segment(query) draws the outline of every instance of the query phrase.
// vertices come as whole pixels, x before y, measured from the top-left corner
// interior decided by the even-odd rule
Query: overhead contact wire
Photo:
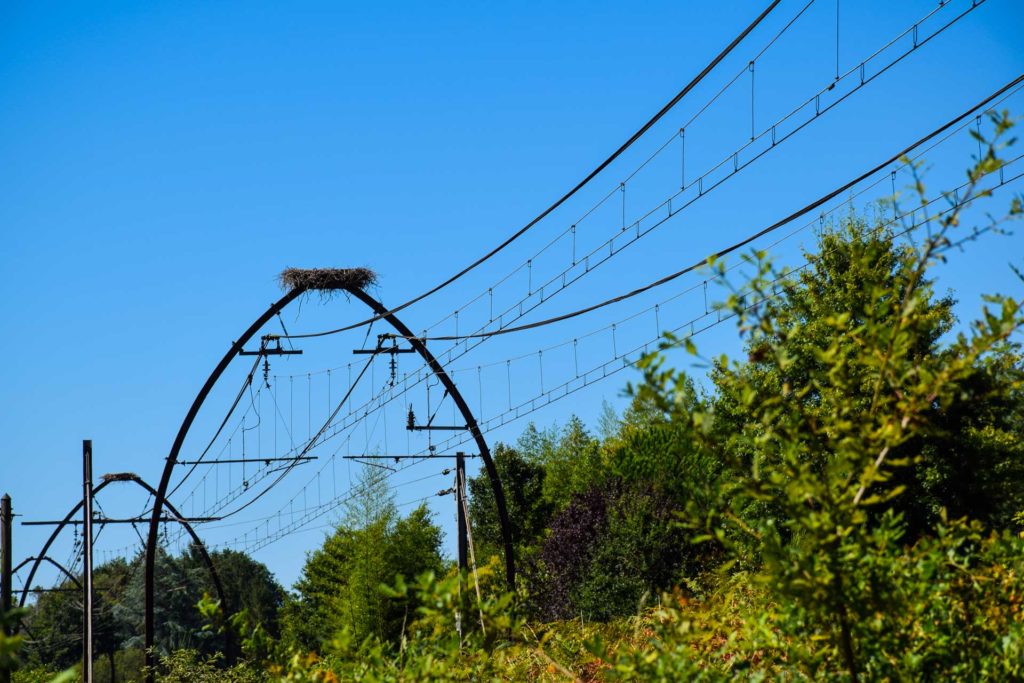
[[[850,181],[765,228],[712,254],[705,258],[669,275],[626,293],[586,307],[553,317],[518,326],[458,336],[454,335],[418,337],[420,341],[458,341],[468,339],[485,338],[533,329],[570,319],[632,298],[674,280],[707,264],[710,259],[718,259],[735,251],[768,234],[819,207],[895,162],[916,148],[941,134],[978,110],[1024,81],[1024,73],[966,111],[908,146],[896,154]],[[388,335],[400,338],[398,335]]]

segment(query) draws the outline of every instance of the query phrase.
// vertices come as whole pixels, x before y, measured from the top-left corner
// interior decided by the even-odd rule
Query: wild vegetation
[[[1024,680],[1024,359],[1019,341],[1024,314],[1016,298],[987,296],[975,321],[957,321],[952,296],[936,293],[932,269],[957,247],[1022,215],[1021,199],[974,231],[963,225],[965,208],[987,199],[984,180],[995,170],[1013,124],[1005,114],[992,117],[998,134],[968,172],[969,189],[930,215],[928,226],[911,232],[889,212],[870,220],[852,213],[822,231],[804,269],[777,270],[763,252],[748,256],[748,278],[732,284],[723,312],[734,317],[745,344],[740,358],[704,357],[689,338],[666,337],[661,350],[641,361],[642,380],[626,388],[632,403],[621,417],[608,410],[595,432],[573,417],[561,429],[528,427],[516,444],[498,444],[493,455],[508,498],[521,581],[514,595],[504,591],[500,575],[500,535],[485,476],[470,479],[470,519],[479,566],[461,576],[441,554],[441,532],[424,507],[402,517],[378,479],[368,472],[360,496],[321,547],[309,555],[300,581],[286,594],[262,566],[235,552],[215,556],[229,578],[227,605],[214,601],[194,555],[161,556],[160,580],[187,587],[161,617],[159,676],[166,681],[677,680]],[[63,593],[41,597],[23,619],[25,638],[0,638],[0,666],[24,665],[15,680],[41,680],[75,662],[74,615]],[[138,677],[139,575],[126,563],[101,567],[99,649],[124,678]],[[676,368],[680,348],[703,362],[707,378],[695,378]],[[233,634],[239,651],[223,652],[223,634]],[[730,283],[724,263],[709,263],[722,282]],[[930,210],[920,181],[914,199]]]

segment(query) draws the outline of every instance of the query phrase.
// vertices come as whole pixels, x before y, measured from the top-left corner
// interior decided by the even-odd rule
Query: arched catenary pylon
[[[145,633],[146,663],[152,673],[155,629],[155,562],[159,521],[172,474],[185,439],[198,413],[209,394],[231,362],[264,325],[298,297],[312,291],[328,292],[335,291],[345,292],[365,304],[390,324],[420,355],[446,389],[465,420],[467,429],[472,435],[480,451],[494,496],[504,548],[507,585],[511,591],[515,582],[515,566],[511,530],[503,488],[487,444],[467,403],[441,364],[405,324],[365,291],[366,287],[374,281],[374,275],[366,269],[319,269],[302,271],[291,269],[281,278],[289,290],[273,304],[235,341],[208,378],[194,400],[181,425],[170,450],[156,493],[149,528],[145,561]],[[155,680],[150,672],[148,681]]]
[[[78,501],[51,533],[38,556],[25,560],[19,568],[31,560],[32,565],[23,587],[19,602],[19,607],[24,607],[31,589],[32,582],[39,567],[44,560],[54,564],[66,575],[77,583],[77,579],[65,568],[48,557],[48,551],[66,525],[71,523],[81,510],[83,502]],[[201,557],[209,572],[218,598],[222,605],[226,604],[223,586],[213,562],[203,542],[194,529],[172,504],[167,502],[167,509],[186,530],[192,539]],[[155,497],[158,491],[134,473],[123,473],[107,476],[93,490],[94,497],[108,485],[115,482],[131,482],[142,488]],[[225,630],[225,640],[226,654],[230,656],[232,640],[229,630]]]
[[[31,562],[38,564],[45,561],[51,564],[80,589],[84,588],[83,587],[80,580],[67,568],[62,564],[47,555],[42,555],[38,557],[29,557],[24,560],[12,570],[12,573],[16,573],[27,564]],[[27,596],[32,590],[29,583],[23,588],[19,603],[19,607],[23,608],[25,604]],[[20,627],[21,623],[19,620],[16,625]]]

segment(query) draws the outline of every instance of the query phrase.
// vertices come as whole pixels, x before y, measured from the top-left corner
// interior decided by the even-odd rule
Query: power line
[[[613,303],[613,301],[609,301],[576,313],[570,315],[564,316],[560,316],[555,319],[550,319],[547,321],[542,321],[530,325],[526,325],[515,328],[507,328],[498,332],[474,335],[459,335],[444,337],[440,336],[436,337],[428,337],[429,339],[444,340],[453,341],[457,341],[474,338],[482,338],[492,336],[495,334],[500,334],[509,333],[515,331],[519,331],[524,329],[528,329],[535,326],[539,326],[541,324],[547,324],[551,322],[555,322],[562,319],[566,319],[568,317],[575,317],[575,315],[581,315],[584,313],[599,307]],[[632,292],[625,296],[621,298],[617,298],[617,300],[620,300],[634,296],[648,289],[668,281],[669,279],[673,279],[676,277],[687,271],[682,271],[679,273],[674,275],[667,279],[663,279],[663,280],[656,283],[653,283],[647,287],[641,290]],[[313,442],[314,442],[323,434],[325,429],[331,424],[333,420],[336,416],[338,411],[336,410],[328,419],[324,426],[318,434],[316,438],[310,439],[307,443],[307,449],[312,446]],[[774,229],[779,226],[773,226],[773,227],[761,232],[744,242],[729,248],[727,251],[720,253],[724,254],[737,248],[741,247],[745,244],[754,239]],[[787,222],[801,215],[807,211],[817,207],[813,205],[812,207],[790,217],[785,221],[782,222]],[[272,483],[268,489],[260,493],[257,499],[264,494],[278,482],[285,475],[281,475],[274,483]],[[408,302],[393,310],[399,310],[404,307],[415,302]],[[311,335],[295,335],[296,338],[307,336],[319,336],[319,334],[315,334]],[[357,325],[344,329],[351,329],[360,325],[358,323]],[[834,198],[835,194],[830,197],[826,198],[826,202],[829,199]],[[246,506],[255,502],[255,499],[246,504]],[[424,297],[434,292],[429,292],[423,295]],[[479,262],[470,267],[472,268],[479,264]],[[368,412],[363,415],[364,420],[368,413]],[[506,245],[502,245],[499,249],[504,247]],[[841,192],[845,190],[840,190],[837,192]],[[213,438],[216,439],[217,435]],[[286,470],[285,474],[286,476],[287,472]],[[887,162],[887,164],[891,162]],[[309,376],[307,373],[307,377]],[[803,10],[800,11],[803,12]],[[686,269],[691,270],[692,269]],[[229,415],[230,418],[230,412]]]
[[[314,438],[310,440],[297,457],[298,459],[307,454],[330,424],[330,421],[341,407],[348,399],[358,383],[372,363],[374,357],[372,355],[366,364],[359,374],[355,381],[341,400],[334,413],[323,426]],[[252,505],[265,495],[288,474],[293,470],[298,460],[294,460],[290,465],[286,466],[280,475],[270,484],[251,499],[237,508],[221,516],[222,519],[233,516]]]
[[[622,354],[617,354],[615,358],[597,367],[597,371],[605,368],[600,377],[588,378],[594,369],[583,373],[584,381],[575,387],[569,388],[573,380],[547,391],[548,399],[545,405],[576,392],[627,367],[632,367],[637,360],[629,360],[628,357],[648,347],[649,342]],[[246,545],[246,549],[259,549],[289,534],[301,530],[312,521],[357,495],[360,487],[352,487],[349,491],[349,495],[323,505],[302,509],[299,519],[261,539],[255,540],[252,545]],[[710,329],[734,317],[733,315],[721,316],[721,313],[709,312],[672,330],[678,331],[690,326],[691,330],[688,337],[692,337]],[[503,426],[509,422],[532,412],[543,406],[537,406],[535,398],[516,406],[514,410],[510,410],[487,421],[481,425],[484,430],[491,430],[490,423],[496,420],[500,420],[499,426]],[[876,229],[881,230],[893,225],[911,215],[946,198],[945,193],[943,196],[934,198],[923,205],[902,214],[897,214]],[[987,188],[987,192],[1020,179],[1024,174],[1019,174],[1009,179],[1001,178],[994,188]],[[978,197],[975,197],[941,211],[933,218],[958,209]],[[718,317],[699,330],[692,329],[692,325],[698,320],[711,318]],[[909,233],[923,225],[925,221],[913,223],[910,227],[893,236],[897,237]],[[780,295],[777,290],[774,294],[766,296],[751,304],[751,308],[767,300]],[[439,475],[434,474],[418,479],[404,482],[397,486],[402,486],[422,481]],[[239,523],[240,524],[265,521],[273,518],[279,514]],[[791,275],[799,272],[810,266],[808,262],[786,274]],[[376,479],[374,483],[378,483],[395,474],[391,472]],[[1004,169],[1023,158],[1019,156],[1004,164]],[[434,496],[426,496],[421,499],[406,502],[406,504],[415,504]],[[789,235],[805,229],[812,223],[801,227]],[[225,545],[237,545],[237,539],[230,541]],[[620,359],[623,361],[621,367],[613,367]],[[424,453],[420,460],[429,459],[429,454]],[[966,184],[952,190],[955,192],[967,186]],[[527,410],[520,410],[528,404],[532,406]],[[993,171],[985,174],[987,176],[998,172]],[[972,239],[977,235],[971,235],[965,239]],[[324,528],[329,525],[314,528]],[[555,395],[562,391],[562,395]]]
[[[586,337],[608,329],[608,325],[600,330],[595,330],[582,335],[578,335],[573,339],[544,349],[544,351],[564,346],[570,343],[576,344],[577,339],[582,339]],[[964,124],[954,130],[947,133],[945,136],[934,142],[922,151],[917,151],[917,156],[919,157],[929,150],[933,149],[936,145],[940,144],[951,137],[966,124]],[[398,393],[398,395],[403,395],[409,391],[408,379],[409,375],[403,376],[403,387]],[[632,315],[618,322],[620,323],[625,322],[641,315],[642,313],[649,312],[650,308]],[[497,363],[489,363],[482,366],[480,365],[476,366],[478,371],[482,367],[489,367],[496,364],[504,363],[507,361],[503,360]],[[855,197],[864,192],[871,187],[875,186],[881,181],[879,180],[866,188],[859,191]],[[357,412],[363,413],[365,407],[361,407],[352,411],[347,417],[350,417]],[[660,303],[663,304],[673,299],[678,298],[682,294],[677,294]],[[318,474],[324,470],[328,464],[333,464],[333,458],[336,456],[332,456],[332,463],[326,463],[321,468]],[[387,399],[387,403],[395,398],[394,392],[392,392],[392,396]],[[422,379],[418,379],[412,384],[414,386],[419,383]],[[375,401],[381,397],[380,393],[372,400]],[[459,371],[466,371],[465,367],[463,370],[451,370],[452,373]],[[336,432],[329,438],[336,436]],[[509,362],[516,359],[509,359]],[[655,310],[655,315],[657,318],[657,313]],[[1002,99],[1005,100],[1008,95]],[[537,352],[531,352],[529,355]],[[658,304],[656,304],[655,309],[657,308]],[[360,419],[364,419],[361,415]],[[418,372],[416,377],[419,377]]]
[[[705,265],[713,259],[718,259],[731,253],[770,233],[817,208],[894,163],[917,147],[940,135],[944,132],[1024,81],[1024,73],[974,106],[859,176],[797,210],[769,226],[742,239],[678,271],[621,295],[561,315],[522,325],[490,331],[457,336],[453,335],[418,337],[422,341],[458,341],[484,338],[529,330],[567,320],[629,299],[674,280]],[[399,335],[388,335],[399,339]]]
[[[481,420],[479,424],[481,431],[486,432],[502,427],[619,372],[635,365],[641,355],[647,353],[649,346],[658,343],[659,337],[637,346],[594,367],[561,384],[524,401],[489,419]],[[711,310],[670,330],[673,334],[689,329],[683,339],[690,339],[736,316],[732,314],[722,316],[720,311]],[[932,217],[926,217],[919,222],[915,221],[900,232],[894,233],[894,237],[909,235],[914,231],[928,224],[929,220],[958,209],[983,195],[978,195],[969,200],[955,203]],[[440,448],[451,450],[468,441],[464,436],[454,436],[436,445]],[[880,227],[889,227],[925,208],[919,207],[895,217]],[[1002,178],[988,191],[1004,186],[1024,178],[1023,172],[1009,178]],[[749,309],[777,296],[778,292],[762,298],[750,305]],[[980,231],[971,234],[952,246],[959,246],[964,242],[976,239]],[[806,262],[785,275],[790,275],[800,272],[811,265]],[[946,194],[928,201],[927,206],[948,199]],[[701,321],[710,321],[699,329],[694,326]],[[1020,155],[1010,163],[1021,160]],[[991,171],[988,176],[999,171]]]
[[[255,372],[259,364],[259,356],[257,356],[252,367],[247,375],[245,380],[228,411],[206,448],[202,451],[195,464],[191,465],[189,469],[177,484],[164,496],[170,498],[184,483],[190,475],[194,472],[200,461],[204,459],[211,447],[226,425],[244,395],[246,390],[251,384]]]
[[[864,78],[864,67],[866,62],[862,62],[859,66],[852,69],[846,74],[842,77],[844,78],[859,71],[861,75],[861,81],[860,86],[864,85],[864,83],[869,82],[879,75],[881,73],[885,71],[912,51],[940,33],[946,28],[954,23],[971,10],[974,6],[972,4],[972,7],[966,11],[959,15],[949,22],[932,33],[923,40],[919,40],[915,42],[914,46],[907,51],[890,62],[882,68],[878,70],[869,78]],[[893,44],[901,37],[907,35],[911,31],[913,27],[910,29],[908,29],[895,38],[891,40],[888,44],[870,56],[868,60],[872,59],[883,51],[889,46]],[[403,394],[409,390],[410,388],[407,381],[407,376],[403,380],[403,387],[400,394]],[[941,8],[934,9],[927,15],[922,19],[915,23],[914,26],[916,26],[924,21],[929,17]],[[839,102],[837,101],[829,105],[823,110],[820,112],[816,112],[815,116],[826,111]],[[353,416],[357,411],[351,411],[346,417],[346,419]],[[834,84],[829,84],[823,92],[824,92],[834,87]],[[462,355],[468,352],[470,348],[467,342],[466,348]],[[449,353],[449,363],[453,358],[450,350]],[[802,13],[808,7],[805,5],[801,12]],[[789,23],[791,24],[795,21],[797,17],[793,17],[795,18]],[[420,382],[417,381],[413,383],[413,387]],[[395,397],[393,396],[387,400],[387,403]],[[815,100],[815,97],[812,97],[808,102]],[[797,107],[793,112],[797,111],[802,107]],[[784,28],[776,37],[785,31]],[[851,93],[848,93],[842,97],[844,98]],[[792,131],[788,134],[791,134],[796,131]],[[417,371],[417,377],[419,377],[419,373]],[[745,165],[750,162],[745,162],[744,166]],[[332,436],[336,435],[336,431],[335,434],[330,435]],[[858,86],[853,89],[856,90]],[[774,125],[778,125],[778,121],[777,123]],[[362,408],[358,409],[362,411]],[[763,55],[764,50],[762,50]]]

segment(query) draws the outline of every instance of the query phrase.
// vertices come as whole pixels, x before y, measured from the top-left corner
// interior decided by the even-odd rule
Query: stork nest
[[[304,292],[319,291],[322,295],[329,296],[336,291],[353,290],[364,291],[377,282],[377,275],[368,268],[315,268],[311,269],[287,268],[279,275],[279,281],[282,288],[287,291],[298,290]]]
[[[112,473],[104,474],[100,477],[104,481],[133,481],[139,479],[136,474],[129,472],[123,473]]]

